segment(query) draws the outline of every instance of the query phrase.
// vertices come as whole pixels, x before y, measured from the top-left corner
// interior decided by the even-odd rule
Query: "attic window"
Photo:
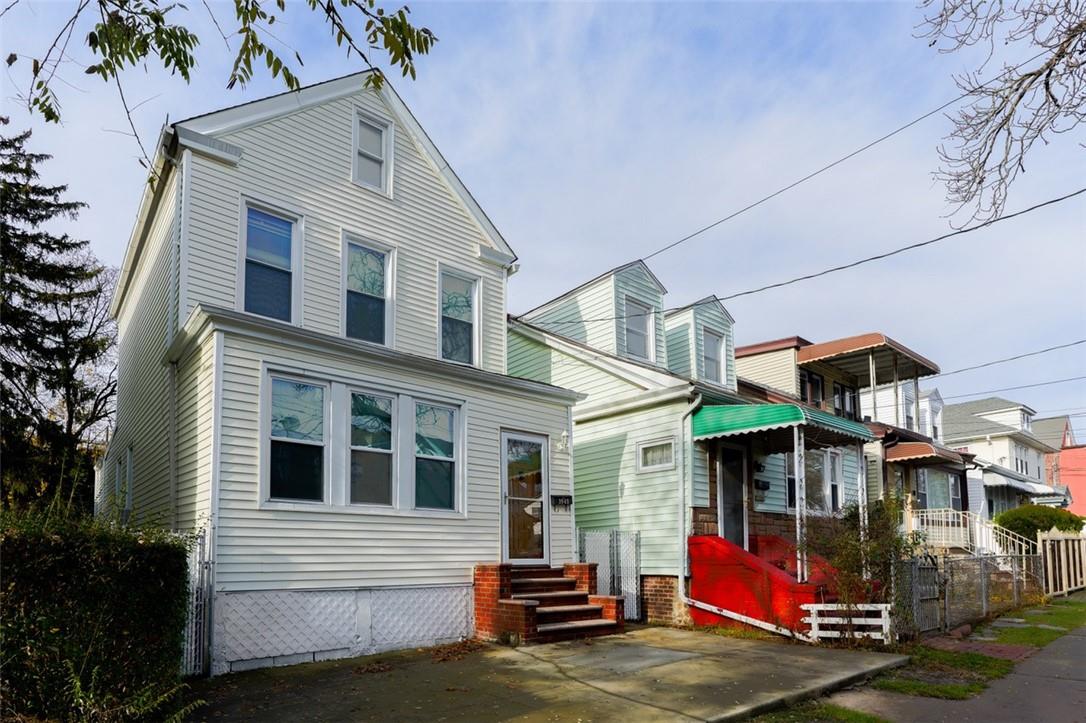
[[[391,131],[388,125],[366,116],[358,115],[355,122],[354,140],[353,179],[357,184],[387,192],[389,175],[388,170],[391,144],[389,138]]]
[[[720,383],[723,377],[723,366],[722,361],[723,357],[724,337],[720,334],[708,329],[703,329],[703,358],[704,376],[709,381]]]
[[[654,310],[650,307],[627,297],[625,305],[625,333],[626,351],[628,355],[642,359],[651,360],[653,347],[652,334]]]

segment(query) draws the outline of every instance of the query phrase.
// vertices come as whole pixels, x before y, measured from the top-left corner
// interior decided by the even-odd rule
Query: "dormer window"
[[[1025,412],[1021,412],[1021,428],[1025,431],[1031,431],[1031,419],[1030,415]]]
[[[719,383],[723,380],[724,336],[709,329],[703,329],[703,343],[702,358],[705,380]]]
[[[388,193],[390,175],[389,171],[391,151],[391,128],[386,124],[368,116],[360,114],[356,116],[354,137],[353,179],[357,184]]]
[[[653,308],[632,299],[627,298],[625,302],[625,338],[627,355],[646,360],[652,360],[652,348]]]

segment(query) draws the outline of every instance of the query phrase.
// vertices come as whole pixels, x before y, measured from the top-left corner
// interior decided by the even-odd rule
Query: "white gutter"
[[[687,425],[690,417],[702,405],[702,395],[698,394],[682,417],[680,424],[680,438],[683,451],[679,477],[679,515],[678,520],[680,557],[677,567],[678,572],[676,589],[679,597],[683,604],[703,610],[761,629],[805,642],[814,644],[815,640],[798,632],[707,603],[693,599],[686,594],[685,583],[687,569],[688,543],[686,532],[686,494],[688,469],[692,468],[692,463],[688,464],[688,456],[686,452]],[[693,453],[693,440],[691,440],[691,457]]]

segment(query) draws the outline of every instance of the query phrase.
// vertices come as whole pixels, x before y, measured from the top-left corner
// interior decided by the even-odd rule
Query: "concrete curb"
[[[722,715],[707,719],[711,723],[727,721],[743,720],[809,700],[821,697],[827,694],[866,680],[884,672],[906,665],[910,661],[910,656],[896,655],[890,659],[859,672],[847,673],[778,697],[773,700],[745,706]]]

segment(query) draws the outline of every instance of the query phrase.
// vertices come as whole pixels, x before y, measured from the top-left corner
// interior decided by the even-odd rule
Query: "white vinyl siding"
[[[177,458],[177,501],[175,523],[178,530],[193,531],[206,525],[210,511],[210,485],[212,430],[212,394],[214,347],[213,341],[209,338],[179,362],[177,379],[178,391],[177,420],[178,445]]]
[[[116,425],[103,466],[103,489],[115,489],[117,461],[125,470],[127,450],[131,449],[133,521],[166,520],[169,526],[172,511],[168,433],[169,374],[163,359],[169,340],[171,288],[171,264],[174,259],[178,231],[181,172],[176,172],[168,180],[156,215],[145,240],[139,265],[130,281],[129,297],[118,317],[118,372]],[[124,500],[118,500],[118,507],[124,507]]]
[[[683,376],[694,377],[695,372],[692,366],[694,361],[694,346],[693,333],[694,321],[693,310],[689,309],[665,317],[666,337],[667,365],[670,370]]]
[[[519,333],[514,328],[509,335],[509,374],[574,390],[588,396],[582,404],[603,402],[607,400],[644,391],[644,387],[638,386],[562,352],[548,347]]]
[[[796,351],[790,348],[737,358],[735,362],[738,376],[762,385],[794,395],[798,395],[798,368],[796,364]]]
[[[505,372],[506,270],[479,258],[479,248],[490,243],[439,173],[402,126],[397,125],[383,102],[372,91],[360,89],[359,93],[221,135],[219,139],[241,147],[244,159],[237,167],[193,154],[193,183],[189,225],[189,272],[184,317],[196,303],[235,309],[236,289],[222,281],[225,274],[237,273],[240,194],[294,209],[305,216],[302,269],[304,294],[301,317],[306,328],[332,335],[342,334],[343,301],[342,274],[344,231],[377,239],[397,249],[394,286],[397,290],[394,349],[432,358],[437,356],[433,333],[438,324],[438,266],[447,262],[478,279],[479,358],[475,364],[490,371]],[[395,201],[352,182],[353,130],[357,108],[393,127],[396,170],[392,180]]]
[[[550,332],[567,337],[608,353],[614,354],[618,353],[616,326],[614,322],[615,310],[614,276],[608,275],[586,286],[567,298],[524,315],[524,319]]]
[[[220,488],[216,583],[221,590],[302,589],[470,583],[473,564],[500,557],[500,439],[503,428],[524,430],[557,440],[568,427],[567,407],[535,397],[453,379],[444,374],[415,372],[350,353],[329,353],[226,333],[224,348]],[[304,510],[265,508],[259,504],[259,405],[262,374],[271,369],[317,379],[340,374],[356,387],[413,393],[420,399],[460,399],[464,416],[465,508],[461,513],[389,510],[383,513],[349,508]],[[550,511],[550,555],[556,564],[573,558],[570,511]],[[569,455],[550,444],[550,482],[552,494],[569,494]]]

